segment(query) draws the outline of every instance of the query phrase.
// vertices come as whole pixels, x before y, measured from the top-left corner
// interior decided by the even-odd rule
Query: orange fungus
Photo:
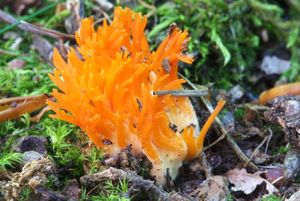
[[[113,21],[109,24],[104,20],[103,25],[96,29],[92,26],[94,22],[92,18],[82,19],[80,28],[76,34],[76,38],[79,53],[72,48],[68,53],[67,63],[61,56],[55,48],[53,56],[53,62],[56,67],[50,77],[59,89],[52,92],[57,101],[48,101],[48,104],[55,113],[52,117],[67,121],[80,127],[88,136],[94,144],[109,153],[114,153],[131,144],[135,154],[144,153],[153,164],[152,174],[156,177],[157,183],[164,184],[166,172],[174,179],[183,160],[193,159],[201,152],[205,135],[213,120],[223,106],[224,102],[219,103],[218,109],[211,116],[203,131],[199,134],[199,127],[196,115],[190,100],[186,97],[175,97],[170,95],[160,96],[154,95],[153,91],[182,89],[182,84],[186,81],[178,78],[178,62],[180,61],[190,64],[194,60],[183,52],[189,39],[187,31],[181,31],[177,27],[173,28],[155,51],[151,51],[144,32],[147,21],[146,17],[129,9],[130,8],[115,8]]]

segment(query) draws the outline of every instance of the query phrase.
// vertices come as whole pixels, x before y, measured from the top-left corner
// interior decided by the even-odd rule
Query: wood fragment
[[[1,21],[14,25],[23,30],[26,31],[42,35],[44,35],[57,39],[57,38],[64,39],[70,39],[74,40],[76,36],[63,33],[50,29],[35,25],[34,25],[22,20],[18,20],[12,16],[0,9],[0,21]]]
[[[208,94],[208,89],[199,89],[195,90],[168,90],[154,91],[153,94],[154,95],[160,96],[169,95],[181,97],[182,96],[192,97],[196,97],[207,96]]]
[[[3,122],[8,120],[17,118],[23,114],[32,112],[46,106],[46,101],[49,97],[47,95],[43,94],[44,95],[33,96],[21,97],[9,98],[1,100],[0,101],[0,106],[6,109],[0,111],[0,122]],[[9,105],[9,104],[14,106],[6,108],[5,106]]]
[[[131,198],[133,201],[136,197],[136,201],[139,196],[145,196],[148,198],[147,200],[173,201],[190,201],[190,199],[175,192],[167,192],[155,185],[153,181],[143,179],[142,177],[132,172],[111,167],[99,173],[83,176],[80,179],[81,184],[88,189],[93,189],[97,186],[103,186],[106,181],[112,181],[113,183],[121,181],[124,179],[130,184],[128,184],[129,190],[128,188],[127,196]],[[147,199],[142,199],[145,200]]]

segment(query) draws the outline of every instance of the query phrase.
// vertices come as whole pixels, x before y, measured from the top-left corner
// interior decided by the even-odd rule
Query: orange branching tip
[[[175,27],[162,42],[156,51],[151,51],[144,32],[147,21],[146,17],[132,11],[128,8],[123,9],[117,6],[114,12],[114,20],[109,24],[105,21],[96,31],[93,26],[93,18],[87,18],[82,20],[80,28],[76,34],[76,38],[79,53],[73,49],[69,51],[66,63],[55,48],[53,56],[53,62],[56,67],[50,77],[60,91],[53,90],[52,95],[56,98],[56,102],[48,101],[48,104],[55,113],[51,116],[78,125],[88,136],[95,145],[104,149],[109,153],[114,153],[127,146],[132,145],[134,154],[144,153],[153,164],[152,174],[156,176],[157,183],[163,184],[168,170],[170,176],[174,179],[183,160],[195,157],[202,149],[204,136],[216,115],[210,118],[203,134],[198,135],[199,127],[196,115],[192,105],[187,97],[174,97],[169,95],[161,96],[154,95],[153,91],[181,89],[185,80],[177,78],[178,62],[192,63],[193,59],[184,53],[188,39],[188,33]]]
[[[294,82],[296,83],[292,83],[280,85],[270,89],[261,93],[259,97],[259,103],[261,104],[265,104],[269,101],[277,97],[281,96],[296,95],[300,95],[300,82]]]

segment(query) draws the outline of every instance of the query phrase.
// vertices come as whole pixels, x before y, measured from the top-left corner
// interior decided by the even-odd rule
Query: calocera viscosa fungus
[[[213,120],[224,104],[222,100],[200,133],[196,114],[188,97],[176,97],[169,95],[160,96],[154,95],[154,91],[181,89],[185,79],[178,79],[178,62],[180,61],[191,64],[193,60],[190,56],[184,54],[188,40],[188,33],[173,26],[172,29],[155,51],[151,51],[144,32],[147,21],[146,17],[129,9],[117,7],[114,11],[114,19],[109,25],[105,19],[102,26],[95,30],[93,26],[93,18],[82,19],[80,28],[76,34],[76,39],[80,56],[73,48],[69,51],[66,63],[55,48],[53,56],[53,62],[56,67],[50,77],[60,91],[54,89],[52,93],[56,101],[48,101],[48,105],[56,113],[51,116],[79,126],[94,144],[109,153],[116,153],[126,146],[131,145],[135,154],[144,153],[153,164],[152,172],[158,183],[163,184],[167,173],[174,179],[183,161],[193,159],[201,152],[205,135]]]

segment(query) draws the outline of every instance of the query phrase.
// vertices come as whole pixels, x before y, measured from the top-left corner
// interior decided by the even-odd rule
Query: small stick
[[[205,151],[209,149],[225,138],[228,133],[229,132],[224,133],[226,132],[222,133],[222,135],[216,140],[214,142],[203,148],[203,151]]]
[[[15,102],[15,103],[26,102],[24,101],[36,100],[43,99],[48,96],[44,94],[40,95],[32,96],[16,97],[8,98],[0,99],[0,106],[5,105],[11,104]]]
[[[270,137],[271,136],[266,136],[256,149],[254,151],[251,155],[248,161],[246,162],[245,163],[243,166],[245,169],[249,163],[252,159],[257,153],[259,150]]]
[[[203,89],[199,90],[167,90],[155,91],[154,90],[153,95],[161,96],[168,95],[177,96],[182,97],[180,96],[196,97],[207,96],[208,94],[208,89]]]
[[[0,111],[0,122],[3,122],[12,119],[14,119],[25,113],[28,113],[39,109],[45,106],[46,106],[46,101],[49,97],[47,95],[43,94],[43,95],[31,97],[23,99],[23,102],[18,103],[16,106],[7,108],[7,109]],[[13,100],[20,101],[21,98],[11,98],[10,101]],[[4,103],[9,103],[9,102],[5,100],[1,102]]]
[[[246,154],[244,154],[232,137],[231,135],[227,134],[227,131],[224,126],[221,120],[217,117],[215,119],[215,123],[216,123],[219,129],[216,129],[216,131],[220,136],[225,135],[226,137],[226,139],[230,146],[232,147],[236,154],[242,161],[247,162],[249,161],[249,159]],[[212,113],[214,109],[208,99],[202,96],[201,99],[201,100],[206,107],[209,111],[211,113]],[[178,73],[181,77],[185,79],[187,82],[193,89],[197,90],[197,87],[190,81],[182,75],[183,74]],[[259,169],[254,163],[250,161],[248,165],[255,170],[259,170]]]
[[[42,35],[46,35],[56,39],[59,38],[66,39],[70,39],[74,40],[76,36],[63,33],[50,29],[39,26],[34,25],[22,20],[18,20],[12,16],[5,12],[0,9],[0,21],[3,21],[12,25],[16,25],[19,28],[25,31],[26,31]]]
[[[273,133],[271,129],[270,128],[268,129],[270,134],[268,139],[266,143],[265,154],[267,154],[268,146],[269,148],[269,143],[273,135]]]

